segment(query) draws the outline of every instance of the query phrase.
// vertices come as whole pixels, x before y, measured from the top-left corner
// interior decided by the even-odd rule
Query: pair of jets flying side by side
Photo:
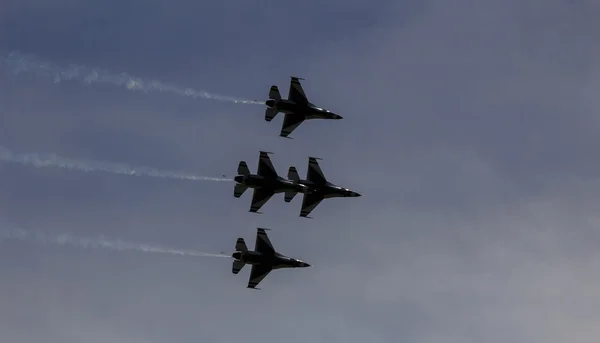
[[[308,216],[324,199],[339,197],[358,197],[362,195],[352,190],[336,185],[327,180],[318,163],[319,158],[309,157],[306,180],[301,179],[296,168],[292,165],[288,171],[287,179],[278,175],[269,156],[270,152],[260,151],[258,165],[258,169],[256,174],[251,173],[245,161],[240,161],[238,165],[237,176],[235,176],[234,197],[239,198],[249,188],[254,188],[249,212],[263,214],[258,210],[275,194],[284,192],[284,201],[288,203],[300,192],[303,196],[300,217],[312,218]]]

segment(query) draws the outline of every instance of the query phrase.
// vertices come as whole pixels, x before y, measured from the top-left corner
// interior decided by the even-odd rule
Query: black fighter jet
[[[326,109],[316,106],[308,101],[299,80],[304,79],[292,76],[289,91],[288,99],[282,99],[279,91],[276,85],[271,86],[269,94],[269,99],[265,103],[268,107],[265,112],[265,120],[269,122],[280,112],[286,113],[280,134],[281,137],[291,138],[287,136],[298,127],[303,121],[311,119],[343,119],[343,117]]]
[[[313,157],[309,157],[309,159],[306,180],[300,179],[297,169],[293,166],[290,167],[288,171],[288,178],[297,183],[308,187],[312,190],[310,192],[306,192],[303,198],[300,217],[308,217],[309,213],[317,207],[321,201],[328,198],[341,197],[360,197],[360,194],[349,189],[338,186],[328,181],[325,177],[318,163],[319,158]]]
[[[237,171],[239,175],[233,178],[237,183],[234,187],[234,197],[239,198],[249,187],[254,189],[251,205],[249,212],[262,214],[258,211],[275,193],[285,193],[284,200],[289,203],[297,193],[305,193],[310,191],[309,187],[286,179],[278,175],[268,155],[271,152],[260,151],[257,174],[251,174],[246,161],[240,161],[238,167]]]
[[[255,251],[249,251],[243,238],[238,238],[235,247],[236,251],[231,255],[234,259],[232,267],[232,272],[237,275],[246,264],[252,265],[248,284],[246,288],[259,289],[255,287],[274,269],[289,268],[296,268],[309,267],[309,264],[301,260],[286,256],[276,252],[268,237],[264,228],[257,228],[257,232],[255,246]]]

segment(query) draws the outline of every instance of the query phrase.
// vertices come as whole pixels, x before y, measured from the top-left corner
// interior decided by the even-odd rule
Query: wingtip
[[[269,228],[257,227],[257,231],[263,230],[266,231],[270,231],[271,229]]]
[[[270,154],[275,154],[273,152],[265,151],[260,151],[261,154],[265,154],[269,155]]]
[[[302,80],[304,81],[306,79],[299,77],[295,76],[291,76],[291,79]]]
[[[323,160],[323,158],[317,157],[309,157],[309,159],[319,160]]]

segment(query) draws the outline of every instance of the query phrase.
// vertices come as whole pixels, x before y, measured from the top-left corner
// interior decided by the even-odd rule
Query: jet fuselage
[[[244,264],[259,265],[270,265],[273,269],[290,268],[294,268],[309,267],[310,265],[306,262],[277,253],[273,254],[264,254],[254,251],[248,251],[244,252],[240,251],[237,251],[232,254],[233,259],[246,263]]]
[[[329,182],[321,185],[312,182],[307,180],[299,180],[298,183],[308,187],[311,191],[312,194],[318,194],[322,195],[325,199],[329,198],[342,197],[360,197],[360,194],[349,189],[338,186]]]
[[[260,188],[271,189],[277,193],[292,191],[300,193],[307,193],[311,191],[307,186],[300,184],[296,183],[292,181],[281,178],[274,179],[272,178],[265,178],[265,177],[253,174],[248,175],[238,175],[233,179],[238,183],[243,184],[250,188]]]
[[[276,107],[277,111],[287,114],[302,116],[306,119],[342,119],[344,118],[332,112],[309,103],[308,105],[299,104],[290,100],[282,99],[276,102],[275,100],[271,99],[265,103],[268,107],[272,108]]]

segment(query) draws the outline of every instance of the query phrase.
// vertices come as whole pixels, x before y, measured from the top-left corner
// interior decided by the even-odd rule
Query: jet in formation
[[[232,273],[237,275],[246,264],[252,265],[247,288],[260,289],[255,287],[274,269],[289,268],[298,268],[309,267],[309,264],[301,260],[283,255],[277,252],[274,248],[266,232],[269,229],[257,228],[255,247],[254,251],[249,251],[243,238],[238,238],[235,247],[235,252],[231,255],[234,259],[232,266]]]
[[[291,76],[288,99],[282,99],[279,91],[276,85],[271,86],[269,93],[269,99],[264,103],[268,107],[265,112],[265,120],[271,122],[279,112],[285,113],[280,134],[281,137],[290,138],[289,136],[303,121],[311,119],[343,119],[343,117],[326,109],[317,106],[309,102],[304,92],[300,82],[301,78]]]
[[[311,189],[311,191],[304,194],[300,215],[300,217],[307,217],[319,205],[322,200],[337,197],[360,197],[360,194],[347,188],[343,188],[328,181],[321,169],[317,160],[321,158],[309,157],[306,179],[300,179],[297,169],[293,166],[290,167],[288,173],[288,179],[305,186]]]
[[[278,175],[269,157],[270,152],[260,151],[257,174],[251,174],[246,161],[240,161],[237,169],[238,176],[234,177],[236,184],[234,187],[234,197],[239,198],[249,188],[253,188],[253,193],[250,210],[248,211],[261,214],[259,210],[275,193],[285,193],[284,198],[285,202],[289,202],[294,198],[297,193],[307,193],[311,191],[309,187],[303,184],[286,179]]]

